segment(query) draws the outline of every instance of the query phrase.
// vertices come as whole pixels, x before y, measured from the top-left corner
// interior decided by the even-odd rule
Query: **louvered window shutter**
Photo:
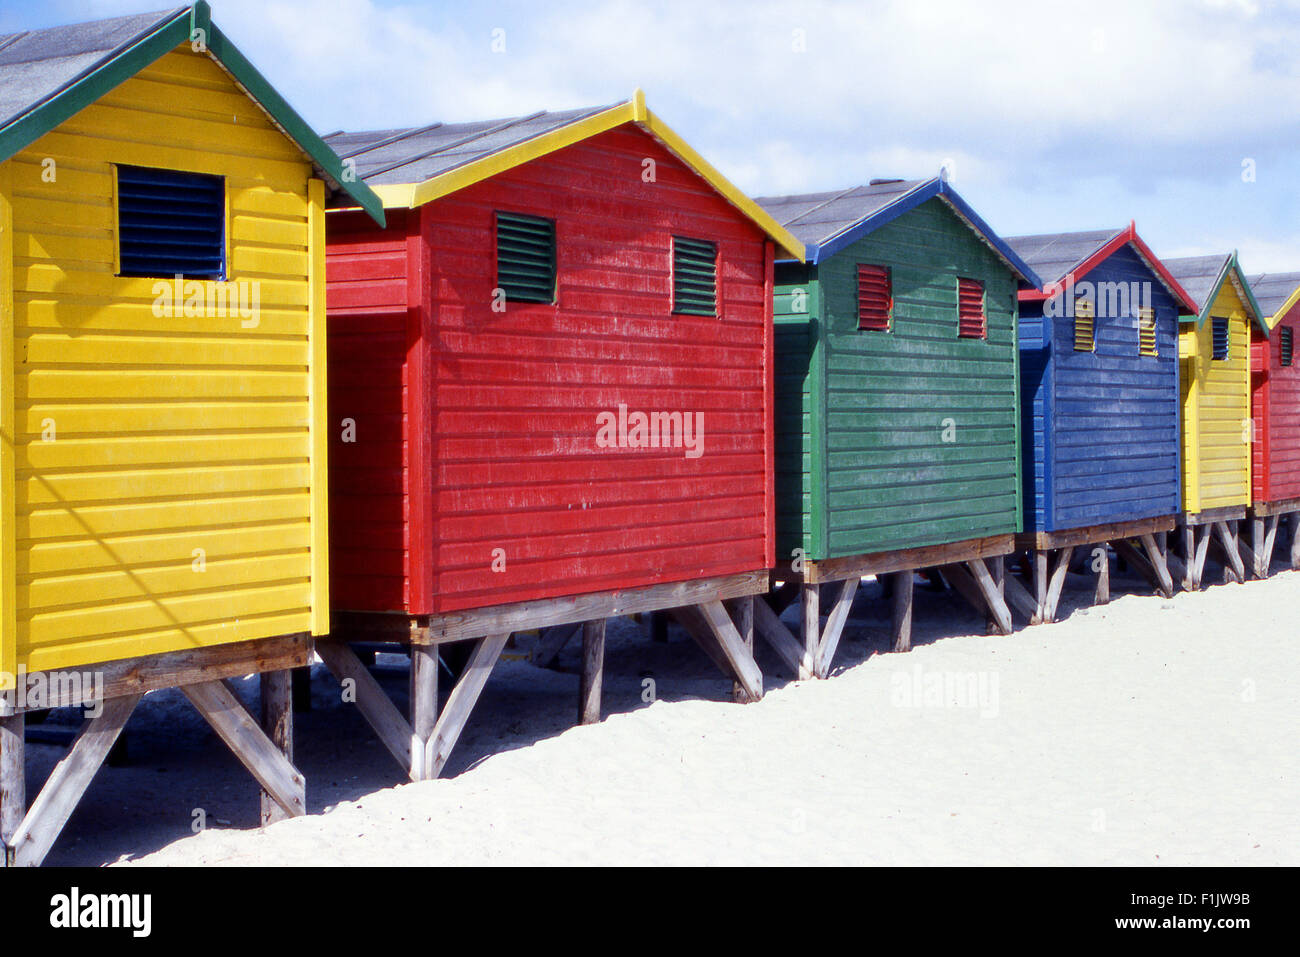
[[[1293,328],[1284,326],[1280,331],[1280,353],[1281,365],[1288,367],[1293,364]]]
[[[987,326],[985,308],[984,285],[981,281],[963,278],[958,278],[958,332],[960,338],[987,338]]]
[[[1095,348],[1094,308],[1092,302],[1086,299],[1076,299],[1074,306],[1074,351],[1093,352]]]
[[[1212,360],[1227,360],[1229,356],[1229,322],[1227,318],[1212,317]]]
[[[1139,351],[1142,356],[1158,356],[1156,316],[1154,308],[1146,307],[1140,310],[1139,319]]]
[[[706,316],[715,316],[717,312],[717,246],[714,242],[673,236],[673,313]]]
[[[890,272],[887,266],[860,264],[857,266],[858,294],[858,329],[865,330],[890,331],[892,323],[892,285]]]
[[[178,274],[188,278],[222,280],[225,276],[225,183],[220,176],[120,165],[117,169],[119,263],[121,276],[171,278]]]
[[[551,220],[514,213],[496,212],[496,227],[497,286],[503,291],[508,302],[554,303],[556,294],[555,223]]]

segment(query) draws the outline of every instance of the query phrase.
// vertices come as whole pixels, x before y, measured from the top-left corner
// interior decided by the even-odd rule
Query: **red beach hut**
[[[327,219],[333,638],[321,653],[337,676],[357,678],[359,704],[413,778],[436,776],[496,658],[512,631],[584,624],[583,718],[597,717],[604,618],[671,608],[750,699],[762,695],[762,677],[752,659],[752,596],[766,591],[773,561],[773,257],[803,259],[803,245],[728,182],[647,108],[640,92],[630,101],[607,107],[411,129],[336,134],[325,139],[385,203],[386,228],[359,212],[333,211]],[[346,642],[368,638],[410,642],[413,659],[411,726],[370,686]],[[437,718],[435,668],[438,643],[474,639],[468,667]]]

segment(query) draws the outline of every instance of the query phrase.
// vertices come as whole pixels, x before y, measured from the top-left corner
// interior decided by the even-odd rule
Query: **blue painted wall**
[[[1074,351],[1074,319],[1067,315],[1044,320],[1042,302],[1022,302],[1020,312],[1021,383],[1025,531],[1055,531],[1169,515],[1180,511],[1179,391],[1177,341],[1177,308],[1174,300],[1131,247],[1125,245],[1083,278],[1091,283],[1149,283],[1156,320],[1158,357],[1144,356],[1139,353],[1138,302],[1131,303],[1127,315],[1103,315],[1099,304],[1095,327],[1096,352]]]

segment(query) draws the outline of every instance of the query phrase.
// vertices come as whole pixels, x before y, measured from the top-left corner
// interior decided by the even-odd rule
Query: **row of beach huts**
[[[752,199],[731,185],[636,96],[610,107],[318,137],[236,49],[201,2],[178,10],[0,37],[0,681],[0,820],[6,864],[40,864],[145,692],[179,687],[262,786],[264,820],[305,813],[305,781],[292,762],[292,674],[320,656],[413,781],[437,777],[510,635],[536,630],[540,656],[582,632],[579,720],[599,720],[605,620],[622,615],[672,616],[734,683],[738,700],[763,696],[755,635],[799,678],[827,677],[860,581],[874,575],[889,586],[895,650],[908,649],[918,571],[973,604],[996,634],[1054,619],[1070,567],[1095,572],[1097,601],[1108,599],[1111,552],[1163,594],[1200,587],[1210,560],[1232,581],[1267,575],[1280,532],[1300,564],[1300,374],[1294,353],[1300,274],[1249,276],[1233,254],[1161,260],[1130,224],[1112,230],[1001,238],[945,179],[881,180],[824,193]],[[25,715],[56,706],[87,706],[87,724],[34,800],[28,801],[24,756]],[[397,708],[363,662],[374,643],[400,643],[411,656],[410,710]],[[260,673],[261,714],[250,714],[226,681]],[[460,677],[439,696],[440,660]]]

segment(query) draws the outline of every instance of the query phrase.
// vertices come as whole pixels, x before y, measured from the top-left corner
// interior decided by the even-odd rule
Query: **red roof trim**
[[[1170,273],[1160,260],[1136,233],[1135,223],[1131,221],[1129,226],[1122,230],[1057,280],[1046,282],[1043,289],[1026,289],[1018,292],[1019,301],[1042,301],[1048,299],[1068,282],[1077,283],[1088,273],[1123,246],[1132,244],[1139,255],[1158,277],[1187,313],[1198,313],[1199,309],[1190,296]]]

